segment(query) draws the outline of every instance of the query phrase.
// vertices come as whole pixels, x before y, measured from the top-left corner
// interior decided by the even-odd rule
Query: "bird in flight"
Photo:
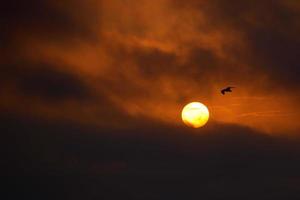
[[[232,92],[232,90],[231,89],[236,87],[229,87],[222,89],[221,92],[224,96],[226,92]]]

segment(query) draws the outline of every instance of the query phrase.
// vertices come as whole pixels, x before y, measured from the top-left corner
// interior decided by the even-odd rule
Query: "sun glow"
[[[208,109],[204,104],[197,102],[193,102],[188,104],[183,108],[182,113],[182,119],[184,123],[188,126],[195,128],[198,128],[204,126],[207,122],[209,118],[209,113]]]

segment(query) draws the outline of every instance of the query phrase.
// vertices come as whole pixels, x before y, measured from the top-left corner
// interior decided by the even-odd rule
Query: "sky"
[[[53,199],[118,199],[122,197],[126,199],[224,199],[228,198],[273,199],[299,198],[299,150],[300,110],[298,104],[300,100],[300,84],[298,60],[300,56],[300,2],[296,0],[233,0],[229,1],[221,0],[95,0],[25,1],[11,0],[2,2],[0,10],[0,117],[4,143],[1,147],[8,157],[5,163],[7,169],[8,187],[15,196],[28,196],[32,199],[48,198]],[[181,111],[186,104],[195,101],[205,104],[210,112],[210,119],[205,127],[197,129],[186,128],[181,119]],[[235,86],[234,92],[222,96],[219,90],[228,86]]]

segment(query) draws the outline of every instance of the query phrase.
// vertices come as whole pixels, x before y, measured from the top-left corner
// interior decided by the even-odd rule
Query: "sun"
[[[182,113],[182,119],[184,123],[188,126],[195,128],[198,128],[204,126],[207,122],[209,118],[209,111],[207,107],[203,104],[198,102],[193,102],[188,104],[183,108]]]

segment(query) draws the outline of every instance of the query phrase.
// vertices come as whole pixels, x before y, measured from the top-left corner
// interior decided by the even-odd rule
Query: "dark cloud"
[[[80,79],[76,75],[66,72],[60,71],[56,67],[46,64],[34,64],[24,62],[21,64],[5,65],[2,69],[1,80],[3,87],[7,84],[11,84],[15,85],[18,92],[26,96],[36,96],[42,98],[47,101],[51,101],[71,99],[80,100],[86,99],[91,97],[90,88]]]
[[[210,11],[215,10],[207,15],[213,17],[210,19],[217,21],[220,26],[227,26],[242,33],[246,44],[249,48],[245,50],[252,55],[244,61],[248,62],[256,70],[268,74],[271,83],[275,85],[281,86],[285,89],[293,88],[294,89],[299,87],[299,78],[295,75],[299,73],[299,67],[297,67],[299,52],[299,39],[296,33],[300,33],[299,24],[297,20],[300,15],[299,9],[296,6],[294,10],[287,6],[291,1],[284,2],[280,1],[235,1],[228,3],[224,1],[214,1],[214,3],[208,5]]]
[[[233,35],[237,33],[241,34],[243,39],[244,47],[231,43],[226,44],[225,49],[231,53],[227,54],[236,60],[240,60],[238,64],[245,64],[249,65],[253,68],[252,72],[262,72],[269,76],[269,83],[287,88],[298,88],[299,84],[299,79],[297,76],[299,69],[297,66],[299,54],[299,39],[297,35],[300,32],[298,20],[300,13],[297,3],[292,4],[293,1],[248,1],[242,1],[234,0],[229,3],[221,0],[216,0],[208,2],[196,1],[192,1],[178,2],[173,5],[192,10],[197,8],[200,12],[204,12],[207,19],[207,29],[211,29],[219,31],[227,30],[231,30]],[[235,71],[241,73],[240,67],[237,64]],[[224,75],[227,72],[223,71]]]
[[[130,55],[132,58],[140,68],[142,76],[149,77],[153,80],[159,76],[176,76],[180,75],[182,77],[198,80],[200,84],[200,79],[204,79],[207,81],[207,77],[211,77],[211,73],[215,73],[217,78],[220,70],[221,62],[223,67],[229,64],[223,62],[212,52],[203,48],[192,48],[189,54],[185,63],[180,63],[178,56],[174,53],[163,52],[158,49],[152,48],[154,49],[137,49]]]
[[[11,1],[3,1],[0,12],[1,35],[1,45],[9,49],[13,47],[18,48],[18,43],[15,42],[21,40],[19,39],[28,36],[55,42],[58,41],[71,40],[75,38],[84,39],[95,39],[94,34],[91,30],[91,22],[96,22],[96,17],[91,18],[88,22],[84,17],[87,12],[91,15],[97,15],[90,9],[87,10],[86,6],[82,5],[75,1],[73,2],[65,0],[58,3],[47,1],[40,1],[36,0],[22,1],[15,0]],[[69,5],[66,9],[62,6],[69,4]],[[82,15],[82,17],[78,16],[79,11]]]
[[[115,199],[121,197],[127,199],[164,199],[168,198],[179,199],[192,199],[207,198],[212,199],[229,198],[238,199],[242,198],[257,199],[280,199],[284,198],[295,199],[299,197],[299,190],[298,179],[300,175],[298,169],[300,164],[299,157],[300,152],[298,139],[292,142],[283,138],[270,137],[249,129],[232,125],[219,125],[200,130],[192,130],[182,127],[176,128],[154,123],[147,125],[142,121],[134,129],[114,130],[101,130],[65,122],[51,123],[35,119],[7,117],[1,117],[3,135],[6,145],[1,147],[11,156],[5,163],[10,169],[6,172],[6,176],[11,181],[6,186],[14,197],[25,196],[35,199],[43,197],[84,199],[104,198]]]
[[[150,77],[153,79],[157,78],[157,76],[164,74],[174,74],[178,73],[179,70],[176,66],[176,55],[175,55],[171,53],[166,53],[162,52],[157,49],[137,49],[132,53],[131,57],[135,60],[136,60],[137,66],[139,66],[141,71],[142,76]]]
[[[252,51],[255,53],[258,63],[266,73],[269,73],[270,78],[274,80],[281,87],[287,89],[294,88],[292,89],[298,88],[299,84],[299,78],[297,74],[299,74],[298,59],[300,55],[300,50],[299,46],[300,42],[298,39],[280,32],[273,32],[270,34],[271,30],[264,28],[260,28],[262,29],[257,29],[250,33],[249,36],[250,41],[252,41]]]
[[[44,98],[57,99],[72,98],[77,99],[88,98],[90,95],[87,87],[76,77],[69,74],[49,70],[45,70],[37,71],[30,73],[29,77],[23,77],[20,81],[20,89],[24,94],[29,95],[37,95]]]

